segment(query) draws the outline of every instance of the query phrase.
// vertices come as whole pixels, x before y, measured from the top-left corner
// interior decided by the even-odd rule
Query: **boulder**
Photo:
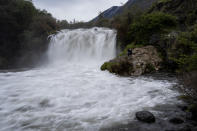
[[[136,113],[136,118],[140,121],[148,123],[154,123],[155,121],[155,117],[151,112],[145,111],[141,111]]]
[[[138,76],[155,71],[156,71],[162,68],[161,67],[162,60],[159,55],[156,48],[152,46],[144,46],[146,47],[136,48],[132,50],[133,54],[130,56],[120,56],[110,61],[103,64],[101,68],[101,70],[107,70],[112,73],[119,74],[117,75],[132,76]]]
[[[176,117],[169,120],[169,122],[173,124],[181,124],[185,122],[180,118]]]

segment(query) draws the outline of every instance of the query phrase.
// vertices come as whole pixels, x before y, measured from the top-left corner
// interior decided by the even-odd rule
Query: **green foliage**
[[[101,70],[108,70],[109,72],[117,74],[126,76],[126,75],[130,74],[133,70],[133,66],[128,62],[127,57],[122,57],[121,60],[114,60],[107,62],[106,62],[101,66]]]
[[[193,42],[197,43],[197,25],[196,23],[193,27],[193,31],[190,33],[191,39]]]
[[[196,10],[192,12],[187,15],[187,20],[186,21],[188,26],[196,22],[197,18],[196,11],[197,13],[197,10]]]
[[[69,25],[68,21],[64,20],[60,21],[58,21],[59,28],[61,29],[65,29],[69,27]]]
[[[156,13],[146,14],[142,16],[132,24],[131,24],[129,32],[130,40],[136,43],[140,43],[145,45],[149,44],[150,38],[153,34],[157,34],[166,33],[168,30],[176,27],[176,17],[173,16],[169,14],[167,14],[160,12],[154,12]]]
[[[105,62],[101,67],[101,69],[102,71],[107,70],[112,73],[113,73],[113,69],[114,69],[116,68],[112,68],[117,65],[118,67],[119,65],[119,63],[111,62]]]
[[[187,62],[189,66],[188,65],[187,70],[191,71],[196,70],[197,70],[197,51],[195,54],[191,55],[187,61]]]
[[[159,0],[158,3],[166,3],[171,1],[173,0]]]
[[[197,70],[197,45],[196,41],[197,37],[197,26],[195,26],[194,30],[190,32],[185,32],[180,34],[177,38],[175,43],[172,48],[169,52],[171,59],[177,63],[179,67],[178,71],[182,71],[180,72],[186,71],[190,71]]]
[[[110,25],[109,19],[104,18],[100,18],[100,20],[99,18],[95,24],[99,27],[109,27]]]
[[[0,67],[8,68],[9,65],[13,65],[18,59],[25,56],[26,55],[31,56],[29,57],[28,57],[26,62],[29,63],[30,59],[32,54],[37,55],[37,58],[39,58],[39,54],[41,54],[47,46],[47,36],[52,32],[57,29],[57,24],[55,19],[48,13],[45,10],[41,11],[36,9],[31,1],[23,0],[1,0],[0,3],[0,56],[3,61],[7,61],[3,63],[5,64],[1,64]]]
[[[128,45],[127,45],[123,51],[118,55],[122,56],[127,55],[128,49],[131,49],[143,47],[143,45],[138,45],[140,44],[136,45],[133,43]]]
[[[107,69],[107,64],[109,63],[105,62],[101,67],[102,72],[103,71]]]

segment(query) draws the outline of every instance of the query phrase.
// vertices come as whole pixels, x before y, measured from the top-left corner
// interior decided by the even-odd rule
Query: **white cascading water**
[[[93,60],[93,63],[107,60],[111,59],[115,57],[116,49],[116,32],[115,30],[111,30],[104,28],[93,28],[91,29],[87,29],[67,30],[63,30],[56,35],[54,35],[50,36],[51,40],[51,41],[48,54],[50,62],[57,64],[59,62],[78,62],[76,63],[85,62],[92,62]]]
[[[135,78],[129,77],[120,77],[105,71],[100,71],[100,67],[103,62],[114,57],[115,55],[116,32],[113,30],[102,28],[94,28],[90,29],[64,30],[55,35],[51,36],[51,41],[48,53],[49,60],[48,65],[26,71],[6,72],[0,72],[0,131],[96,131],[105,127],[111,127],[127,123],[134,120],[135,112],[145,109],[149,110],[153,110],[153,107],[160,104],[170,104],[175,103],[178,93],[174,90],[172,90],[173,86],[177,84],[175,79],[171,78],[155,79],[152,77],[139,77]]]

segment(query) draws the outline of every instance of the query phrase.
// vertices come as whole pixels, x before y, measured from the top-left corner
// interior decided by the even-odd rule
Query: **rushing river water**
[[[44,66],[25,71],[9,72],[4,72],[0,73],[0,131],[71,131],[80,130],[95,131],[107,126],[111,126],[131,122],[134,118],[134,112],[145,109],[149,109],[159,104],[174,103],[178,94],[177,91],[173,90],[173,86],[177,84],[175,78],[167,79],[156,79],[152,77],[139,77],[135,78],[127,77],[121,77],[111,74],[106,71],[100,71],[100,67],[103,62],[112,58],[115,57],[116,32],[112,30],[100,28],[95,28],[91,29],[65,30],[51,37],[51,44],[48,52],[49,62]]]

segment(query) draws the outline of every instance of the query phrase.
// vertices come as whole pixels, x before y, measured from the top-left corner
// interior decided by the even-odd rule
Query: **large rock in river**
[[[162,59],[160,58],[156,48],[152,46],[144,46],[146,47],[137,48],[133,49],[133,54],[130,56],[120,56],[114,59],[104,63],[101,68],[101,70],[107,70],[112,73],[125,76],[138,76],[147,73],[151,73],[152,71],[159,70],[161,67]]]
[[[145,111],[141,111],[136,113],[136,118],[140,121],[148,123],[154,123],[155,121],[155,117],[151,112]]]

